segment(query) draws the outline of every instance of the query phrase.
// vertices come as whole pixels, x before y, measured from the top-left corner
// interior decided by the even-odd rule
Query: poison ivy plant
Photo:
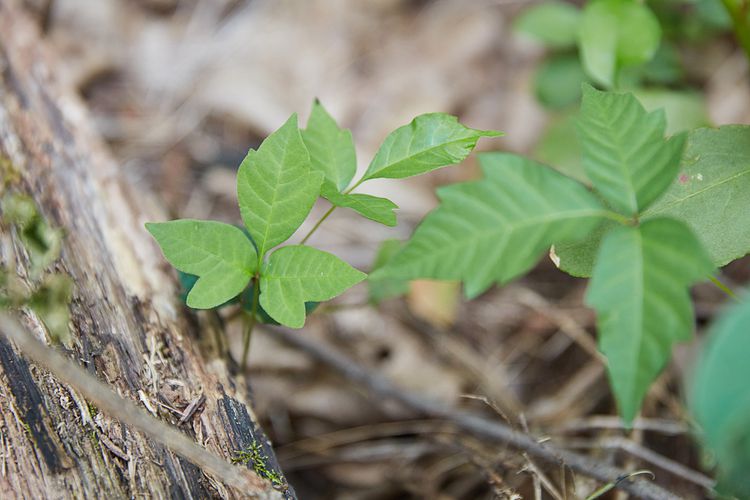
[[[634,226],[621,226],[608,231],[601,246],[586,297],[586,303],[597,311],[600,348],[607,358],[609,378],[622,414],[628,422],[635,416],[650,385],[669,359],[672,343],[691,339],[694,319],[688,287],[710,275],[714,267],[697,238],[682,222],[668,218],[655,218]]]
[[[464,280],[466,297],[476,297],[495,282],[504,283],[529,270],[555,241],[573,241],[585,237],[607,216],[607,210],[584,186],[544,166],[515,155],[496,153],[486,153],[478,156],[485,179],[445,187],[439,190],[440,207],[427,216],[404,249],[389,261],[383,271],[394,277]]]
[[[416,117],[410,124],[397,129],[388,136],[377,152],[360,182],[377,178],[405,178],[428,172],[447,165],[458,163],[467,157],[481,137],[495,137],[501,135],[499,132],[478,130],[465,127],[459,123],[455,117],[439,113],[431,113]]]
[[[200,309],[208,309],[224,303],[235,297],[247,286],[257,269],[258,261],[255,247],[239,228],[219,222],[184,219],[161,223],[147,223],[146,228],[159,243],[165,256],[176,269],[199,277],[185,300],[188,306]]]
[[[750,393],[747,389],[747,381],[750,377],[750,334],[750,299],[746,296],[744,300],[724,313],[712,327],[708,337],[707,345],[698,362],[690,393],[689,404],[691,411],[700,427],[700,437],[718,465],[718,492],[744,499],[750,497],[750,477],[747,472],[750,467]]]
[[[362,178],[349,188],[356,171],[356,157],[351,132],[340,128],[320,103],[315,101],[306,129],[299,130],[296,115],[292,115],[283,126],[266,138],[257,150],[250,150],[237,171],[238,206],[245,229],[214,221],[179,220],[145,225],[159,244],[167,260],[180,271],[188,306],[199,309],[209,309],[239,302],[248,315],[245,343],[245,359],[250,333],[256,321],[276,322],[294,328],[303,327],[307,313],[320,301],[329,300],[367,277],[332,254],[302,245],[287,246],[273,250],[292,236],[304,222],[319,196],[333,204],[302,240],[303,245],[336,207],[348,207],[370,219],[388,225],[396,225],[395,204],[389,200],[352,191],[368,179],[408,177],[460,162],[471,152],[480,138],[498,136],[499,132],[470,129],[460,124],[455,117],[439,113],[420,115],[409,124],[396,130],[387,137]]]
[[[608,371],[622,418],[628,423],[634,418],[651,383],[669,359],[673,343],[690,338],[694,320],[688,287],[711,276],[717,262],[697,235],[705,234],[707,224],[723,223],[728,233],[743,236],[746,228],[738,228],[745,220],[734,212],[701,200],[701,209],[712,214],[678,214],[673,207],[702,199],[705,188],[719,184],[728,189],[743,176],[744,155],[720,160],[733,174],[709,177],[710,183],[687,188],[685,178],[695,180],[700,171],[678,173],[686,136],[665,137],[664,112],[647,112],[631,94],[606,93],[585,86],[578,125],[584,172],[592,188],[542,165],[511,154],[480,154],[483,179],[446,187],[439,190],[440,206],[423,220],[403,249],[370,276],[372,281],[393,278],[462,279],[465,293],[471,299],[495,283],[504,283],[528,271],[551,245],[558,249],[573,244],[585,244],[594,270],[585,301],[596,310],[600,348],[608,360]],[[731,196],[712,195],[713,200],[742,202],[748,191],[738,188]],[[738,241],[731,254],[732,258],[750,252],[750,241]],[[689,190],[673,195],[674,182]],[[708,154],[695,157],[695,161],[713,162]],[[743,142],[735,138],[735,154]]]
[[[273,253],[263,268],[263,279],[261,283],[261,304],[271,317],[283,324],[296,328],[303,327],[305,318],[305,302],[328,300],[338,295],[350,287],[366,278],[365,274],[353,268],[331,254],[306,246],[287,246]]]
[[[713,129],[703,128],[692,131],[688,137],[686,148],[680,163],[679,173],[664,194],[641,214],[642,220],[665,215],[682,220],[695,232],[708,252],[715,266],[719,267],[747,254],[750,249],[750,228],[746,223],[750,208],[750,194],[746,188],[750,179],[750,126],[732,125]],[[590,277],[597,249],[603,234],[601,230],[593,233],[585,240],[579,243],[556,245],[555,250],[560,268],[574,276]]]

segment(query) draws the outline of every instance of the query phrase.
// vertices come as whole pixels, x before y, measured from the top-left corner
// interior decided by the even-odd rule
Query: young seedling
[[[349,188],[356,171],[356,155],[351,133],[340,128],[320,103],[315,102],[306,129],[299,131],[296,114],[262,143],[258,150],[250,150],[240,166],[237,176],[237,190],[240,214],[246,230],[216,221],[184,220],[146,224],[147,229],[159,244],[167,260],[193,282],[186,297],[187,306],[197,309],[213,309],[239,300],[246,314],[242,366],[246,364],[251,333],[257,321],[270,320],[295,329],[303,326],[310,303],[329,300],[366,278],[365,274],[333,255],[304,244],[336,207],[349,207],[368,219],[390,226],[396,225],[395,204],[388,199],[351,192],[366,181],[378,178],[406,178],[460,162],[473,150],[479,138],[498,136],[500,132],[469,129],[458,123],[455,117],[439,113],[420,115],[409,124],[397,129],[387,137],[362,177]],[[306,219],[319,195],[332,203],[330,208],[298,245],[278,246],[288,241]]]
[[[750,166],[746,159],[750,150],[750,126],[698,130],[690,135],[684,157],[685,133],[664,139],[665,120],[663,111],[647,113],[632,95],[601,92],[585,85],[578,128],[583,150],[583,169],[592,189],[543,165],[515,155],[496,153],[479,155],[485,179],[445,187],[437,191],[442,204],[421,223],[406,246],[371,276],[371,280],[431,278],[463,281],[467,298],[477,297],[494,283],[505,283],[529,271],[551,246],[552,256],[560,268],[576,276],[592,276],[585,302],[596,310],[600,348],[607,358],[609,376],[622,418],[628,423],[632,422],[651,383],[668,361],[673,343],[690,338],[694,323],[689,288],[693,283],[710,278],[715,268],[750,252],[750,230],[746,223],[750,208],[750,192],[746,187]]]

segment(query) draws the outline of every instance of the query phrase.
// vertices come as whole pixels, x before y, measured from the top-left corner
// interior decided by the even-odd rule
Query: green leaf
[[[708,252],[715,266],[719,267],[750,253],[750,228],[745,222],[750,211],[750,196],[746,188],[750,179],[750,126],[733,125],[712,129],[699,129],[690,133],[678,176],[664,194],[642,214],[641,218],[646,219],[657,216],[669,216],[682,220],[692,229]],[[570,274],[583,277],[590,276],[595,256],[603,234],[603,229],[594,232],[586,240],[577,243],[556,245],[555,251],[560,261],[559,267]]]
[[[714,267],[700,243],[686,225],[674,219],[660,218],[647,221],[636,227],[620,226],[606,234],[601,246],[586,295],[586,304],[596,309],[600,350],[607,356],[609,377],[623,419],[627,424],[633,420],[650,385],[669,359],[674,342],[687,340],[691,337],[694,319],[688,287],[697,281],[708,278]]]
[[[183,219],[161,223],[147,223],[146,228],[158,242],[167,260],[180,271],[200,277],[188,295],[186,302],[189,307],[200,309],[209,309],[220,305],[236,296],[246,287],[257,267],[257,253],[251,242],[241,230],[234,226],[218,222]]]
[[[585,7],[580,25],[578,42],[583,65],[587,72],[597,83],[609,87],[614,86],[618,69],[623,66],[642,64],[649,61],[659,47],[661,36],[661,29],[657,18],[646,5],[630,0],[599,0],[590,2]]]
[[[582,147],[584,168],[594,187],[614,209],[626,215],[635,215],[644,209],[666,190],[676,176],[685,140],[685,135],[674,136],[668,140],[663,138],[666,125],[664,113],[660,111],[647,113],[632,95],[601,92],[585,85],[578,129]]]
[[[685,78],[685,71],[683,67],[679,51],[676,44],[663,40],[652,58],[640,68],[641,77],[649,84],[670,85],[679,85]]]
[[[309,121],[307,129],[302,132],[302,136],[311,156],[312,169],[325,173],[325,178],[321,190],[321,195],[335,206],[353,209],[365,217],[389,226],[396,226],[395,209],[399,207],[387,199],[364,194],[341,193],[348,186],[356,171],[356,161],[354,145],[350,131],[339,129],[336,123],[319,102],[315,102]]]
[[[291,236],[302,223],[309,213],[320,192],[323,176],[321,172],[311,171],[310,158],[297,126],[297,117],[293,114],[282,127],[265,139],[257,151],[250,150],[240,166],[237,178],[238,199],[242,218],[257,247],[259,258],[262,258],[269,249],[283,242]]]
[[[577,103],[581,96],[581,89],[582,83],[586,82],[587,78],[581,66],[579,58],[574,54],[566,54],[549,56],[537,69],[534,79],[534,91],[539,102],[549,109],[557,109],[566,107]]]
[[[456,117],[441,113],[431,113],[418,116],[412,122],[393,131],[385,140],[376,154],[363,177],[363,181],[376,178],[405,178],[428,172],[442,167],[458,163],[467,157],[476,145],[479,138],[501,136],[502,132],[477,130],[465,127],[458,122]]]
[[[61,274],[52,274],[45,277],[41,285],[33,293],[29,300],[28,304],[39,316],[47,328],[51,336],[67,346],[71,346],[69,325],[70,317],[70,305],[74,285],[73,281],[69,276]]]
[[[572,276],[586,278],[591,276],[596,258],[604,235],[610,230],[620,225],[612,220],[607,220],[594,230],[584,239],[580,241],[564,243],[556,243],[554,247],[555,263],[557,267]]]
[[[360,193],[346,194],[340,193],[330,184],[325,181],[322,191],[322,196],[327,199],[334,205],[338,207],[345,207],[354,210],[363,216],[374,221],[378,222],[387,226],[395,226],[397,222],[394,210],[399,207],[388,199]]]
[[[573,5],[565,2],[555,1],[549,1],[526,9],[517,19],[514,24],[514,28],[518,31],[528,35],[549,47],[558,48],[567,48],[575,45],[581,16],[579,9]]]
[[[16,226],[21,242],[29,257],[32,277],[38,276],[59,257],[62,247],[63,231],[50,225],[39,211],[36,204],[32,198],[26,195],[15,193],[6,193],[0,200],[0,220]]]
[[[718,463],[718,490],[722,493],[740,498],[750,498],[750,476],[747,472],[750,468],[750,393],[747,389],[747,382],[750,378],[750,334],[750,301],[746,296],[744,301],[725,312],[711,329],[708,340],[708,344],[700,358],[691,389],[690,408],[702,430],[702,440],[708,449],[712,451]]]
[[[383,269],[373,274],[378,278],[388,276],[406,279],[427,278],[464,281],[467,298],[477,296],[495,282],[504,283],[529,270],[550,245],[556,242],[576,240],[584,237],[600,223],[605,211],[596,198],[582,185],[544,166],[515,155],[492,153],[480,155],[480,163],[485,176],[482,180],[452,185],[438,190],[441,206],[426,217],[404,249]]]
[[[272,253],[261,274],[261,287],[260,304],[270,316],[281,324],[294,328],[302,328],[305,320],[305,302],[330,300],[355,284],[365,279],[367,275],[355,269],[334,255],[306,246],[286,246]]]
[[[679,91],[663,89],[641,89],[633,91],[635,96],[647,111],[663,109],[665,113],[667,122],[666,134],[669,135],[710,125],[704,97],[701,93],[692,91]]]
[[[581,148],[576,129],[577,118],[572,114],[565,114],[552,119],[536,145],[533,154],[534,159],[546,164],[558,171],[586,185],[591,185],[583,169]]]
[[[305,130],[301,131],[303,141],[309,151],[312,169],[323,173],[326,179],[332,183],[339,192],[346,189],[356,172],[356,155],[351,131],[339,128],[336,122],[317,99],[314,104]]]
[[[644,217],[668,215],[685,221],[698,236],[709,253],[715,265],[721,266],[750,253],[750,188],[750,126],[735,125],[721,127],[717,129],[699,129],[691,133],[678,176],[665,194],[644,213]]]
[[[403,295],[409,291],[409,281],[395,277],[387,277],[379,278],[375,277],[371,274],[368,278],[369,294],[370,303],[377,304],[387,299],[397,297]],[[386,266],[398,253],[405,246],[402,241],[394,239],[387,239],[382,242],[374,260],[371,273]]]

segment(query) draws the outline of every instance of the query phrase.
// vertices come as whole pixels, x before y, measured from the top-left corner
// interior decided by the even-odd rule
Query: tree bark
[[[54,271],[69,275],[76,286],[70,303],[72,346],[66,354],[124,397],[136,402],[156,416],[176,425],[191,402],[206,400],[180,428],[210,451],[229,460],[242,451],[256,450],[248,466],[268,477],[264,469],[280,474],[256,491],[234,491],[163,446],[118,422],[116,414],[102,414],[73,388],[62,383],[43,368],[26,361],[9,342],[0,339],[0,498],[177,498],[294,497],[279,472],[273,453],[250,407],[248,385],[225,358],[214,327],[188,313],[179,302],[175,282],[165,261],[143,227],[143,222],[161,218],[146,207],[147,195],[135,192],[119,174],[117,166],[92,128],[84,106],[71,89],[64,88],[55,78],[55,55],[40,37],[38,29],[12,0],[0,0],[0,172],[5,191],[29,194],[49,224],[62,228],[65,234],[59,259],[53,264]],[[0,262],[24,281],[31,281],[29,256],[16,231],[4,227],[0,237]],[[48,331],[32,311],[24,309],[17,315],[28,330],[49,343]]]

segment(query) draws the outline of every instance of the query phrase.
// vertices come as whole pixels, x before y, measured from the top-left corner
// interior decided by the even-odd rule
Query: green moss
[[[32,443],[36,444],[30,425],[27,422],[21,421],[21,424],[28,438]]]
[[[235,457],[232,458],[232,463],[237,463],[245,465],[251,465],[254,471],[260,476],[269,480],[275,485],[280,485],[284,484],[284,480],[280,474],[268,465],[268,458],[264,453],[259,443],[253,442],[250,447],[244,450],[239,450],[235,452]]]
[[[12,184],[18,183],[21,178],[20,172],[18,170],[13,164],[10,159],[4,156],[0,156],[0,182],[3,187],[6,187]]]
[[[97,414],[98,416],[99,411],[97,407],[92,403],[91,402],[87,402],[88,410],[90,415],[92,419],[96,417]]]

